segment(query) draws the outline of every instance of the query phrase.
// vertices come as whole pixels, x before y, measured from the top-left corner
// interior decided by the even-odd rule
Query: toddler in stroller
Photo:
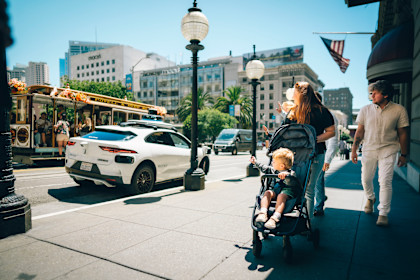
[[[286,200],[298,197],[302,191],[302,187],[293,170],[291,170],[294,156],[292,151],[286,148],[280,148],[273,152],[272,159],[272,166],[262,164],[256,161],[255,157],[251,157],[250,162],[254,164],[262,173],[269,174],[274,174],[279,177],[271,181],[272,187],[265,192],[260,204],[260,212],[255,221],[260,228],[263,223],[266,229],[275,229],[280,220],[282,214],[285,208]],[[268,220],[268,209],[272,200],[276,200],[275,211],[273,215]]]
[[[288,199],[284,201],[283,210],[281,216],[275,213],[279,205],[275,206],[269,201],[266,203],[263,195],[272,188],[273,182],[279,179],[278,174],[265,174],[261,176],[261,187],[253,209],[251,226],[253,230],[253,252],[254,256],[259,257],[262,249],[262,243],[258,233],[261,233],[265,239],[268,235],[283,236],[283,256],[286,262],[290,262],[292,258],[292,248],[289,237],[298,234],[306,236],[311,241],[316,249],[319,244],[319,229],[312,230],[305,198],[305,192],[307,187],[311,164],[316,152],[316,134],[315,130],[312,126],[305,124],[286,124],[277,129],[271,138],[267,153],[270,158],[270,166],[276,164],[275,151],[281,148],[286,148],[290,150],[294,153],[294,160],[289,176],[285,176],[286,179],[295,178],[303,188],[299,191],[294,186],[295,191]],[[266,211],[266,207],[268,217],[272,212],[274,217],[279,217],[274,227],[267,223],[260,225],[264,219],[264,215],[260,215]],[[295,184],[284,183],[287,187]],[[296,172],[296,177],[290,175],[294,175]],[[257,215],[257,208],[259,211]]]

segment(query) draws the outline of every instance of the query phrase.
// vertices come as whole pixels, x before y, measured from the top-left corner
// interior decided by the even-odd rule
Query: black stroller
[[[262,243],[259,236],[260,231],[265,239],[270,235],[283,236],[283,257],[286,262],[291,262],[293,254],[293,250],[290,241],[290,236],[300,234],[307,237],[309,241],[312,241],[315,248],[319,247],[319,240],[320,234],[318,229],[312,230],[308,210],[306,205],[305,192],[307,187],[311,164],[316,151],[316,134],[315,130],[312,126],[304,124],[288,124],[280,127],[273,135],[270,140],[270,144],[267,153],[270,158],[270,165],[272,152],[281,147],[288,148],[294,152],[294,163],[292,168],[296,173],[296,175],[303,187],[302,195],[286,201],[286,205],[278,226],[274,229],[270,230],[265,228],[264,225],[256,224],[255,220],[257,215],[256,210],[260,208],[260,201],[266,190],[271,186],[274,179],[278,175],[261,175],[261,188],[254,207],[252,216],[253,242],[253,253],[255,257],[260,257],[262,248]],[[268,216],[274,214],[275,205],[275,201],[272,201],[268,210]]]

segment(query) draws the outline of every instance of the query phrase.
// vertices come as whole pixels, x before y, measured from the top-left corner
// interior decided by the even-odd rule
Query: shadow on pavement
[[[76,186],[66,187],[58,189],[49,189],[48,194],[60,201],[70,203],[85,204],[90,205],[113,200],[125,197],[130,197],[130,196],[123,187],[109,188],[103,185],[97,185],[93,184],[88,184],[82,187],[80,186]],[[180,182],[179,181],[169,182],[171,183],[158,184],[153,188],[152,192],[172,188],[179,186]],[[126,204],[132,204],[153,203],[147,200],[140,202],[144,199],[151,199],[149,198],[143,198],[136,202],[137,198]],[[181,183],[182,186],[182,180]]]

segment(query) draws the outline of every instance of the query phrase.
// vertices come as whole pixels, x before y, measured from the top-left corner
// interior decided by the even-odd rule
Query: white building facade
[[[137,65],[135,69],[140,70],[150,69],[170,66],[174,65],[174,63],[161,56],[154,54],[149,58],[146,58],[146,53],[142,51],[133,48],[129,46],[120,45],[118,46],[112,47],[72,56],[70,58],[70,79],[84,81],[107,82],[113,82],[120,81],[125,84],[126,75],[131,73],[132,67],[141,60]]]
[[[27,86],[36,85],[41,85],[48,84],[50,83],[49,74],[49,67],[47,63],[43,62],[29,62],[27,67],[26,70],[26,82]]]

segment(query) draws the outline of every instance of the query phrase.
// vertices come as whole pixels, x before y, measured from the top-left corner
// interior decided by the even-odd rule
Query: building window
[[[108,83],[110,81],[110,77],[108,75],[107,79]]]
[[[107,69],[107,73],[110,73],[110,71],[111,70]]]
[[[147,98],[147,91],[144,91],[143,93],[143,97],[146,98]]]
[[[86,76],[89,76],[89,72],[88,73],[87,71]]]
[[[110,63],[108,59],[106,64],[109,65]]]
[[[142,86],[143,88],[147,88],[147,81],[143,81],[143,85]]]
[[[112,62],[112,64],[115,64],[115,59],[113,59]]]
[[[242,77],[242,82],[245,83],[247,82],[247,78],[245,76],[243,79]]]
[[[112,68],[112,72],[114,73],[115,72],[115,68]]]
[[[269,109],[272,110],[273,108],[273,103],[269,103]]]
[[[80,70],[80,68],[81,67],[77,66],[77,70]]]
[[[96,67],[99,67],[99,62],[97,62],[96,65]]]
[[[149,94],[150,97],[153,97],[153,91],[150,91]]]
[[[115,76],[112,76],[112,81],[115,81]]]
[[[92,70],[91,75],[94,75],[94,71],[93,72]]]
[[[260,78],[260,81],[264,81],[264,76]]]
[[[94,79],[91,79],[92,82],[94,82]]]
[[[82,77],[84,77],[84,73],[82,73]]]
[[[104,82],[104,77],[103,78],[102,76],[101,81]]]
[[[261,103],[260,106],[260,110],[264,110],[264,103]]]
[[[93,62],[91,65],[91,68],[95,67],[94,66]]]
[[[97,69],[96,74],[99,75],[99,70],[98,71]]]
[[[99,82],[99,78],[98,79],[97,77],[96,82]]]
[[[84,70],[84,65],[83,66],[82,64],[81,69]]]
[[[80,74],[77,74],[77,78],[81,77],[80,76]]]
[[[220,91],[220,86],[221,85],[217,84],[215,86],[215,91]]]
[[[104,66],[104,61],[102,61],[101,64],[101,66]]]
[[[264,100],[264,94],[260,94],[260,100]]]
[[[272,100],[273,100],[273,96],[274,98],[273,93],[270,93],[269,95],[269,99]]]
[[[260,86],[260,90],[263,91],[264,91],[264,85],[262,83]]]
[[[274,89],[274,85],[273,84],[269,84],[269,89],[272,90]]]
[[[205,91],[210,92],[212,91],[212,88],[209,84],[207,87],[207,90]]]
[[[104,70],[102,68],[101,73],[102,74],[104,74]]]
[[[86,67],[86,69],[89,69],[89,64],[87,64]]]

